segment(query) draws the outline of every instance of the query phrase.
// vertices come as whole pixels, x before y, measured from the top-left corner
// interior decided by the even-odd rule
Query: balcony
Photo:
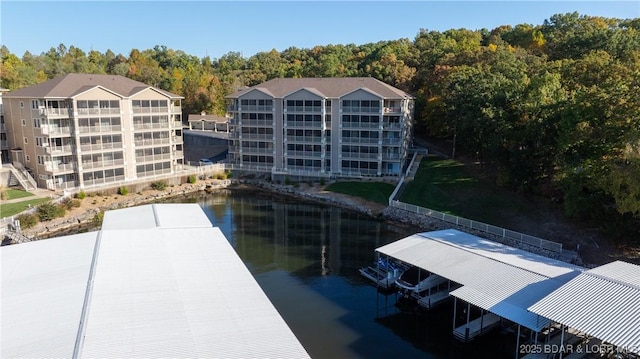
[[[286,106],[285,108],[288,113],[296,112],[313,113],[321,113],[322,111],[322,106]]]
[[[242,111],[250,111],[257,112],[255,111],[264,112],[272,112],[273,110],[273,105],[244,105],[246,106],[241,106],[239,110]]]
[[[384,138],[382,143],[383,145],[392,146],[398,146],[402,145],[402,143],[401,138]]]
[[[402,111],[401,107],[384,107],[384,114],[398,114],[402,113]]]
[[[275,126],[273,120],[258,120],[244,119],[246,120],[242,120],[242,126],[248,126],[267,127],[271,127]]]
[[[117,149],[122,149],[123,147],[123,143],[121,142],[109,142],[105,143],[82,144],[81,143],[80,148],[82,152],[101,151],[108,150],[116,148]]]
[[[184,153],[183,151],[175,150],[177,151],[173,151],[173,157],[176,158],[182,158],[184,157]]]
[[[396,153],[383,153],[383,160],[394,160],[396,161],[400,159],[400,154]]]
[[[123,129],[121,125],[115,125],[107,126],[109,125],[105,126],[82,126],[78,127],[78,132],[81,133],[93,133],[114,132],[119,132]]]
[[[342,112],[345,113],[380,113],[380,108],[378,107],[368,107],[348,106],[343,106],[342,108]]]
[[[114,159],[114,160],[92,161],[82,161],[82,165],[83,171],[85,170],[99,168],[118,166],[122,166],[124,164],[124,160],[122,159]]]
[[[404,126],[400,123],[393,123],[385,122],[383,125],[383,129],[387,130],[388,129],[401,130],[403,127]]]
[[[168,113],[169,109],[168,107],[140,107],[134,106],[133,108],[133,112],[134,114],[147,113]],[[176,108],[181,108],[178,106],[174,106],[172,109],[172,113],[179,112],[182,110],[178,111],[177,112]]]

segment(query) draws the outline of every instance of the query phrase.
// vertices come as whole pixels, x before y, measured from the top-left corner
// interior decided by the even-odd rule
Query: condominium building
[[[235,169],[269,171],[274,175],[327,176],[336,177],[399,176],[402,172],[412,134],[413,97],[407,93],[373,78],[278,78],[228,95],[230,134],[229,163]]]
[[[174,173],[183,166],[183,149],[181,107],[182,97],[125,77],[113,75],[79,74],[68,74],[42,83],[4,94],[4,110],[10,159],[15,164],[22,165],[33,175],[39,187],[53,189],[87,188],[112,186],[130,181]]]

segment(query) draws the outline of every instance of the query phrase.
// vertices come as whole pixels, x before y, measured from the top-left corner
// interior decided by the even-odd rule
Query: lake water
[[[214,194],[202,194],[170,200],[174,202],[198,202],[214,225],[220,228],[312,358],[514,358],[515,336],[498,332],[488,334],[469,344],[463,344],[452,338],[453,304],[445,304],[429,312],[397,308],[395,294],[382,294],[358,273],[358,269],[373,262],[376,248],[414,233],[406,229],[395,227],[353,212],[312,203],[303,203],[259,192],[241,190]]]

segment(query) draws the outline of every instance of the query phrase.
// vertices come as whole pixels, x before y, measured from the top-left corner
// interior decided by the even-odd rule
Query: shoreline
[[[31,228],[22,230],[22,234],[34,240],[39,240],[84,230],[94,230],[100,228],[92,223],[95,215],[103,211],[136,206],[200,192],[209,193],[224,190],[239,190],[262,191],[295,199],[329,205],[356,212],[401,228],[411,228],[420,231],[431,231],[456,227],[457,226],[429,217],[411,213],[385,205],[364,200],[356,197],[324,190],[324,186],[301,184],[299,186],[275,184],[258,180],[235,180],[200,180],[193,184],[186,183],[167,187],[163,192],[150,189],[141,192],[124,195],[101,193],[90,193],[82,201],[80,207],[68,210],[65,216],[44,222],[40,222]],[[467,228],[457,228],[473,235],[530,251],[548,257],[559,259],[579,265],[585,265],[579,253],[567,250],[562,256],[534,247],[525,247],[496,236],[490,236],[483,232],[472,231]],[[608,253],[609,260],[621,259],[634,263],[634,257],[625,258],[624,253]],[[3,245],[12,244],[3,241]]]

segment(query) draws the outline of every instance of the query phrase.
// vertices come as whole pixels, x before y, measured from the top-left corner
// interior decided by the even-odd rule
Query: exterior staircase
[[[9,181],[10,186],[19,184],[23,189],[27,191],[34,190],[37,188],[37,183],[20,162],[14,162],[13,165],[3,165],[11,170],[11,175]]]

